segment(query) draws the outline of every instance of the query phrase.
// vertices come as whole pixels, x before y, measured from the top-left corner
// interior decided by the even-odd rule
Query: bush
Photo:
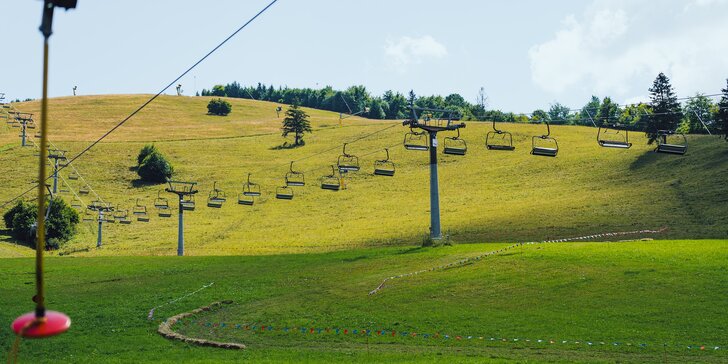
[[[208,114],[224,116],[229,114],[231,112],[232,108],[231,104],[228,102],[219,98],[217,99],[213,99],[207,104]]]
[[[143,147],[140,151],[137,157],[137,165],[140,166],[143,162],[146,157],[153,153],[158,152],[159,152],[157,148],[152,144],[148,144]]]
[[[62,245],[73,238],[76,232],[76,226],[80,220],[77,212],[68,205],[65,201],[60,198],[53,198],[46,223],[46,249],[58,249]],[[36,236],[36,225],[37,205],[29,203],[19,202],[3,216],[7,227],[11,229],[13,237],[32,246],[35,246]]]
[[[144,158],[137,171],[138,174],[143,181],[157,183],[164,183],[173,175],[173,167],[159,151],[155,151]]]

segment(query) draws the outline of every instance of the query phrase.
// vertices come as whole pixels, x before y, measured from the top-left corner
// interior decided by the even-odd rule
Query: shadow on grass
[[[11,231],[10,229],[0,229],[0,241],[5,241],[16,245],[30,248],[34,248],[34,244],[29,243],[18,239],[12,236]]]
[[[289,144],[288,142],[284,142],[283,144],[276,146],[270,148],[270,150],[282,150],[293,149],[297,148],[302,147],[306,144],[305,143],[297,144],[299,145],[293,144]]]
[[[629,169],[633,171],[638,170],[651,165],[655,163],[660,159],[661,155],[653,151],[648,151],[641,155],[635,160],[630,164]]]
[[[152,186],[159,185],[163,185],[166,183],[160,182],[153,182],[145,181],[141,179],[135,179],[131,181],[131,183],[132,187],[137,188]]]

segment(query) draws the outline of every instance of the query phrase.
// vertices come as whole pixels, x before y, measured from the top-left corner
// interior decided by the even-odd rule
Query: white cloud
[[[619,99],[633,99],[639,95],[644,95],[658,73],[663,72],[670,77],[673,85],[680,95],[693,94],[698,91],[712,92],[728,75],[728,22],[725,15],[719,12],[688,14],[681,12],[681,4],[673,3],[656,13],[645,10],[650,8],[646,0],[625,2],[601,1],[596,0],[578,20],[574,14],[566,17],[561,28],[550,40],[532,47],[529,51],[532,79],[538,86],[555,95],[578,92],[589,92],[601,95],[610,95]],[[693,0],[694,6],[721,6],[725,0]]]
[[[448,53],[446,47],[431,36],[427,35],[417,38],[403,36],[395,40],[387,38],[384,50],[387,61],[390,66],[400,71],[406,71],[409,66],[420,63],[429,58],[434,58],[438,59],[446,57]]]

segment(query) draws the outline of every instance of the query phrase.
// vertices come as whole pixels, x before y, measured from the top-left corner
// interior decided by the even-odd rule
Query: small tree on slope
[[[311,133],[312,129],[308,120],[308,115],[294,103],[286,112],[286,116],[283,121],[282,131],[283,130],[282,136],[287,137],[289,133],[293,133],[295,137],[294,145],[304,145],[303,136],[305,132]]]
[[[647,123],[644,131],[645,131],[648,137],[648,144],[654,143],[658,138],[658,131],[663,130],[672,131],[676,130],[682,119],[682,110],[668,78],[661,72],[655,80],[652,87],[649,89],[651,100],[650,105],[653,113],[647,119]]]

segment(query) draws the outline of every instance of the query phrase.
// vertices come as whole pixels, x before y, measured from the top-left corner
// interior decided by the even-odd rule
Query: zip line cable
[[[165,91],[171,87],[226,43],[266,11],[279,0],[273,0],[266,6],[220,43],[180,75],[130,114],[120,122],[76,155],[67,161],[66,166],[70,165],[76,160],[82,156],[104,139],[115,131],[157,98]],[[5,202],[0,208],[0,210],[24,195],[34,190],[38,184],[9,201]],[[60,167],[59,170],[60,171],[67,167]]]

